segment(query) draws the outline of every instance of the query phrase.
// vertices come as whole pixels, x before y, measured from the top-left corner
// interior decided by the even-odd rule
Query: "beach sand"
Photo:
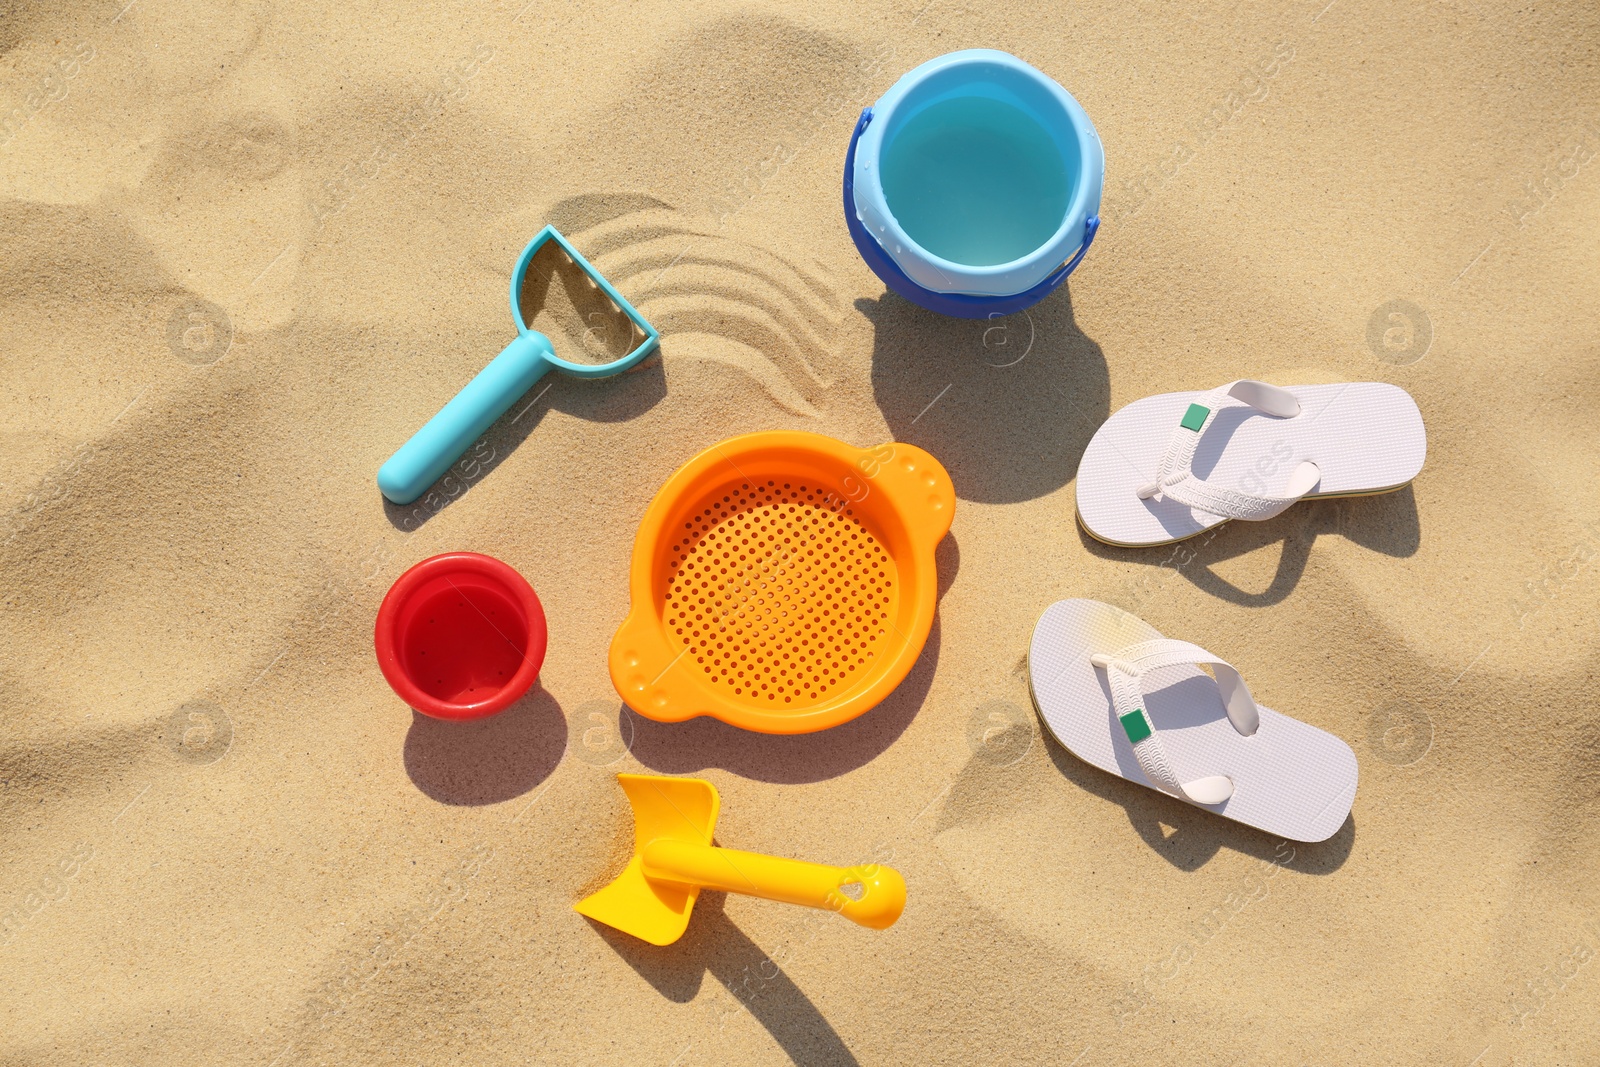
[[[1596,445],[1600,442],[1600,11],[1572,0],[1531,13],[1480,1],[1052,5],[1004,11],[951,3],[444,4],[401,16],[388,4],[115,0],[10,6],[0,20],[3,386],[0,405],[0,1064],[1473,1064],[1600,1063],[1600,770]],[[640,514],[673,469],[722,437],[767,428],[813,429],[864,446],[896,438],[928,449],[950,469],[960,502],[939,560],[942,606],[921,661],[889,700],[853,723],[813,736],[768,738],[703,720],[667,727],[622,712],[605,667]],[[1063,82],[1096,121],[1109,161],[1102,231],[1071,283],[1025,314],[989,323],[941,319],[886,293],[852,249],[840,212],[841,161],[857,112],[925,58],[974,45],[1010,50]],[[1040,611],[1066,596],[1107,600],[1238,665],[1260,701],[1346,739],[1362,771],[1351,820],[1325,844],[1285,843],[1087,768],[1041,733],[1027,694],[1025,648]],[[1414,395],[1429,427],[1429,461],[1413,486],[1388,496],[1308,505],[1163,549],[1107,549],[1074,523],[1074,466],[1097,425],[1126,402],[1240,379],[1394,382]],[[620,871],[632,842],[617,770],[707,776],[722,790],[721,843],[829,863],[889,862],[911,886],[904,919],[879,933],[803,908],[706,893],[682,942],[657,949],[580,918],[570,905]],[[662,331],[660,355],[620,380],[549,379],[492,430],[449,484],[410,508],[386,507],[373,484],[378,465],[512,337],[505,282],[518,251],[554,222]],[[537,689],[500,717],[466,726],[416,716],[384,684],[371,647],[376,605],[406,566],[446,549],[488,552],[529,577],[550,617],[550,651]],[[538,320],[574,359],[616,351],[620,327],[557,269]]]

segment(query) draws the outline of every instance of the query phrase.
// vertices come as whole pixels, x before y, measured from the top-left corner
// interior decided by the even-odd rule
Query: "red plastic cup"
[[[379,607],[375,628],[375,645],[380,668],[391,687],[411,707],[434,718],[470,721],[500,712],[522,697],[537,679],[547,648],[547,625],[542,606],[532,587],[517,571],[503,562],[479,553],[459,552],[436,555],[413,566],[395,582]]]

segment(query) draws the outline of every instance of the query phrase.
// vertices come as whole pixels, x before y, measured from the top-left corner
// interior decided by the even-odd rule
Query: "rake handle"
[[[888,928],[901,916],[906,900],[906,884],[899,873],[877,863],[843,868],[664,838],[650,842],[641,853],[643,873],[647,879],[757,897],[833,911],[858,924],[876,929]],[[853,899],[839,887],[858,883],[863,890],[859,899]]]
[[[434,482],[441,478],[478,438],[530,388],[552,368],[553,349],[545,335],[530,330],[518,336],[384,463],[377,476],[381,492],[394,504],[406,505],[421,497]]]

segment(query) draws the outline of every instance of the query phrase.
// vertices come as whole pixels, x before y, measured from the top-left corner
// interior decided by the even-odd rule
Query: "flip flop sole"
[[[1301,402],[1303,413],[1291,419],[1276,419],[1236,401],[1219,410],[1199,443],[1192,465],[1193,473],[1209,482],[1257,494],[1281,492],[1293,470],[1308,459],[1321,469],[1321,482],[1305,499],[1332,499],[1381,494],[1403,488],[1419,474],[1426,456],[1426,435],[1420,412],[1410,395],[1395,385],[1367,382],[1287,387]],[[1093,538],[1118,547],[1151,547],[1186,539],[1230,520],[1193,509],[1163,496],[1141,500],[1137,490],[1154,479],[1172,434],[1190,404],[1206,394],[1186,391],[1149,397],[1120,408],[1096,432],[1079,463],[1076,491],[1078,521]]]
[[[1078,526],[1091,538],[1112,547],[1127,548],[1139,548],[1158,547],[1179,543],[1207,530],[1219,529],[1234,520],[1224,519],[1193,533],[1161,541],[1132,543],[1126,543],[1107,539],[1085,526],[1081,513],[1076,516]],[[1370,491],[1343,493],[1323,493],[1309,494],[1306,499],[1326,500],[1337,499],[1351,499],[1380,496],[1400,491],[1412,483],[1408,482],[1402,484]]]
[[[1358,765],[1350,746],[1332,734],[1258,704],[1261,725],[1254,735],[1243,738],[1230,723],[1212,677],[1195,666],[1185,665],[1153,671],[1147,680],[1144,707],[1183,781],[1221,773],[1234,781],[1234,795],[1219,805],[1194,805],[1277,836],[1301,842],[1321,842],[1336,833],[1349,815],[1358,783]],[[1057,602],[1045,610],[1035,628],[1027,659],[1030,687],[1039,716],[1056,740],[1085,763],[1151,789],[1156,788],[1142,771],[1116,713],[1104,673],[1091,665],[1090,654],[1114,652],[1135,643],[1164,636],[1134,615],[1097,601],[1078,599]]]

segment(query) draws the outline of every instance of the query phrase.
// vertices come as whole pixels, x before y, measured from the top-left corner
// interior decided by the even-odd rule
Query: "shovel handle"
[[[647,879],[740,894],[833,911],[868,928],[884,929],[892,925],[903,912],[907,887],[899,872],[876,863],[843,868],[664,838],[651,841],[641,852],[643,872]],[[858,885],[861,891],[859,899],[843,891],[842,887]]]

